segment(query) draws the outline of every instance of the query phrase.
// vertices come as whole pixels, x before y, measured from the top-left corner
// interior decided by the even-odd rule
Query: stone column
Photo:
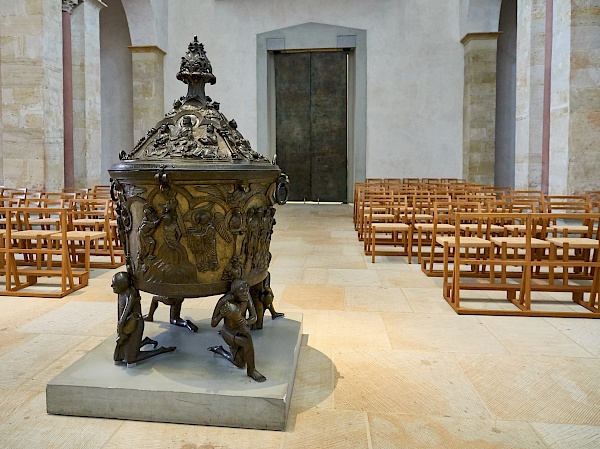
[[[554,0],[554,30],[552,78],[550,157],[550,194],[573,194],[582,193],[588,190],[600,190],[600,78],[600,8],[591,6],[589,1],[581,0]]]
[[[530,189],[541,190],[542,162],[543,97],[544,91],[544,57],[545,35],[545,0],[522,0],[517,3],[517,61],[516,74],[517,78],[516,95],[515,160],[515,188],[523,190]]]
[[[73,11],[72,18],[73,83],[74,133],[74,184],[78,187],[92,187],[101,183],[101,103],[99,14],[106,5],[98,0],[86,0]]]
[[[158,47],[154,46],[134,46],[130,48],[132,52],[133,92],[133,106],[134,140],[135,143],[146,134],[147,131],[156,124],[158,118],[163,117],[166,111],[164,111],[164,85],[163,62],[165,52]]]
[[[464,47],[464,89],[463,112],[463,177],[472,182],[490,184],[494,184],[496,93],[496,61],[498,32],[490,33],[469,33],[462,40]]]
[[[3,182],[5,186],[53,190],[61,188],[63,183],[63,119],[62,78],[62,12],[61,3],[54,0],[30,0],[26,2],[14,1],[1,3],[2,26],[0,39],[2,96],[2,132],[0,138],[2,142],[2,162],[4,177]]]

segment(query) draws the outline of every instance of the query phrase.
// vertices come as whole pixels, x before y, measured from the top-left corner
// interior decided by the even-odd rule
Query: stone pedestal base
[[[267,311],[263,330],[253,331],[257,368],[268,380],[260,384],[246,376],[246,369],[238,369],[221,357],[207,350],[209,346],[222,345],[227,348],[216,328],[210,328],[211,310],[183,310],[182,318],[191,320],[200,328],[197,333],[168,324],[168,307],[160,307],[153,323],[146,323],[144,335],[157,340],[160,346],[178,346],[175,352],[162,354],[138,363],[134,368],[113,364],[113,353],[115,346],[115,335],[110,337],[56,377],[46,386],[47,413],[54,414],[162,422],[276,430],[285,430],[302,335],[302,314],[294,314],[272,321]]]

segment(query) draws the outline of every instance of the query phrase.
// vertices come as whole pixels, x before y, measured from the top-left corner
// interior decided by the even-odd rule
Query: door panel
[[[347,143],[346,54],[342,52],[303,52],[275,54],[276,120],[277,163],[290,178],[290,200],[335,201],[346,202],[347,168]]]
[[[347,161],[346,84],[346,54],[342,52],[314,52],[311,59],[311,192],[313,200],[328,201],[346,201],[347,180]]]
[[[277,163],[290,178],[290,185],[289,200],[296,200],[310,199],[310,162],[306,157],[310,143],[310,53],[296,53],[292,54],[275,54],[276,113],[276,145]]]

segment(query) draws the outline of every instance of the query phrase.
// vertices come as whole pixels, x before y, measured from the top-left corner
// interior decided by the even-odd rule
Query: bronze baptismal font
[[[205,94],[205,84],[215,84],[216,80],[202,43],[195,36],[181,62],[177,79],[188,85],[187,94],[174,101],[173,107],[135,146],[131,153],[121,152],[119,162],[110,168],[113,198],[116,202],[118,236],[124,247],[127,272],[113,280],[113,285],[120,298],[119,331],[115,361],[131,363],[154,354],[171,351],[175,348],[139,352],[142,343],[157,343],[143,338],[143,326],[130,324],[131,334],[125,332],[131,317],[126,312],[139,313],[139,290],[154,294],[146,321],[152,321],[159,302],[170,306],[170,323],[196,331],[197,325],[181,318],[181,307],[185,298],[223,295],[216,304],[211,324],[215,328],[222,320],[223,326],[220,333],[230,350],[221,346],[208,348],[240,367],[247,366],[247,375],[258,381],[266,379],[254,368],[254,352],[250,330],[261,328],[265,311],[269,308],[272,318],[280,316],[272,307],[273,298],[268,270],[271,259],[269,248],[275,222],[275,203],[284,204],[287,199],[287,177],[279,168],[253,149],[240,132],[235,120],[228,120],[220,110],[220,105]],[[125,346],[119,347],[119,341],[135,354],[126,361]],[[135,303],[128,304],[126,295]]]

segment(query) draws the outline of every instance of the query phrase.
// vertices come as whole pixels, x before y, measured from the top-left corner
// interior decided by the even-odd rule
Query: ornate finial
[[[216,84],[216,78],[212,73],[212,67],[210,62],[206,55],[203,44],[198,42],[197,36],[194,36],[193,41],[188,45],[188,49],[185,55],[181,60],[180,69],[176,77],[181,81],[188,85],[188,98],[196,97],[204,103],[207,101],[204,91],[204,85],[208,83],[212,84]]]

